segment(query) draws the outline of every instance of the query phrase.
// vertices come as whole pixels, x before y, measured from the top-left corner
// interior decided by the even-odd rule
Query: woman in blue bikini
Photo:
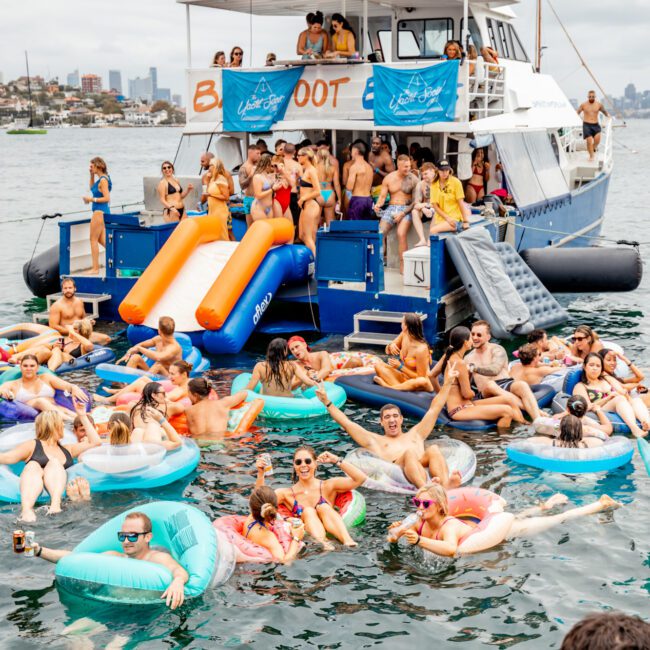
[[[301,518],[304,523],[306,531],[322,544],[325,549],[332,550],[333,546],[325,539],[328,533],[347,546],[357,545],[350,535],[340,514],[335,510],[333,505],[338,494],[352,490],[360,486],[367,478],[366,474],[348,462],[329,452],[325,452],[316,457],[315,451],[310,446],[301,446],[295,451],[293,461],[293,477],[296,482],[292,487],[275,489],[279,505],[284,505],[290,510],[293,517]],[[321,480],[314,478],[318,463],[330,463],[338,466],[347,476]],[[256,462],[257,474],[256,487],[263,486],[265,462],[261,458]]]
[[[340,201],[341,189],[335,167],[331,164],[331,157],[328,149],[324,147],[319,149],[316,155],[316,168],[320,184],[320,188],[322,199],[322,204],[325,221],[328,226],[335,217],[336,202]]]
[[[112,188],[112,182],[107,173],[107,166],[104,160],[98,156],[90,160],[90,178],[89,187],[92,195],[83,197],[84,204],[92,204],[92,214],[90,224],[90,243],[92,266],[89,274],[98,274],[100,270],[99,255],[99,245],[105,246],[105,231],[104,216],[110,212],[110,192]]]
[[[276,180],[271,156],[265,155],[260,158],[253,174],[252,184],[254,199],[250,211],[252,221],[277,217],[282,217],[282,212],[280,205],[275,199],[274,195],[277,190],[281,189],[282,184]]]

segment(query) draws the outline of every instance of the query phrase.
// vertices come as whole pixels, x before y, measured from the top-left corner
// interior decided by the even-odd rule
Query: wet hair
[[[589,615],[577,623],[573,627],[564,638],[560,650],[638,650],[650,648],[650,624],[635,616],[630,616],[620,612],[597,612]]]
[[[419,315],[415,313],[406,313],[404,316],[404,321],[407,332],[412,339],[422,342],[428,345],[428,343],[424,335],[422,321]]]
[[[147,420],[146,412],[148,407],[158,410],[160,405],[154,398],[154,394],[164,390],[161,384],[157,382],[149,382],[144,387],[140,399],[132,408],[130,412],[131,425],[135,416],[138,412],[145,423]],[[160,415],[166,415],[166,403],[165,405],[165,412]]]
[[[73,430],[76,431],[79,427],[84,426],[82,420],[81,416],[76,416],[74,420],[73,421]],[[85,415],[94,427],[95,423],[93,417],[89,414]]]
[[[120,445],[129,444],[131,441],[131,432],[132,430],[130,418],[125,413],[117,412],[112,414],[108,422],[108,429],[109,441],[111,445]]]
[[[581,324],[575,328],[574,333],[580,333],[586,336],[591,338],[592,344],[598,340],[598,336],[594,330],[588,325]]]
[[[63,419],[59,411],[51,410],[40,412],[35,419],[35,427],[36,439],[42,441],[49,441],[58,433],[63,434],[64,423]]]
[[[429,483],[419,488],[415,496],[419,497],[424,494],[427,494],[432,497],[439,507],[440,514],[446,517],[449,511],[447,493],[440,483]]]
[[[315,461],[316,459],[316,453],[313,447],[306,445],[302,445],[295,449],[293,456],[292,461],[295,461],[296,456],[300,451],[304,451],[308,453]],[[298,482],[298,476],[295,470],[295,462],[292,462],[292,482]]]
[[[256,521],[262,523],[271,523],[275,521],[278,510],[278,501],[274,490],[267,486],[261,486],[254,489],[249,499],[250,513]]]
[[[523,366],[527,366],[531,364],[536,358],[539,352],[539,350],[537,346],[531,343],[528,343],[518,348],[519,359]]]
[[[349,22],[342,14],[338,13],[333,13],[331,17],[330,22],[331,23],[335,21],[342,24],[343,29],[350,31],[356,39],[356,34]],[[336,33],[332,25],[330,28],[330,35],[334,35]]]
[[[141,519],[144,525],[145,533],[152,533],[152,522],[150,518],[144,513],[135,511],[136,512],[131,512],[126,515],[125,520],[132,519]]]
[[[274,382],[283,389],[290,390],[293,377],[292,365],[288,360],[289,353],[287,341],[282,338],[274,338],[267,347],[266,360],[268,372],[267,377],[267,382]]]
[[[313,150],[308,146],[302,146],[298,151],[298,156],[307,156],[312,164],[314,163],[315,158],[315,154]]]
[[[383,417],[384,412],[388,411],[389,410],[397,410],[400,416],[401,415],[402,415],[401,409],[396,405],[391,403],[387,403],[381,407],[380,412],[379,410],[380,419],[384,418]]]
[[[106,174],[107,172],[107,167],[106,163],[103,158],[99,157],[94,157],[90,162],[98,168],[102,173]]]
[[[609,348],[602,348],[599,352],[595,353],[600,356],[603,363],[603,372],[607,372],[605,369],[605,359],[608,354],[616,354],[616,352]],[[613,378],[618,379],[616,372],[616,364],[613,372],[609,373]]]
[[[174,334],[175,328],[175,323],[174,319],[168,316],[163,316],[159,318],[158,327],[159,331],[166,336],[170,336]]]
[[[32,360],[36,362],[36,363],[38,367],[39,363],[37,356],[33,354],[29,353],[30,354],[26,354],[21,358],[20,363],[21,367],[26,360]]]
[[[73,278],[69,277],[62,277],[60,281],[60,283],[61,289],[65,283],[72,283],[76,290],[76,284]]]
[[[324,21],[324,17],[322,11],[312,12],[308,13],[306,17],[306,21],[308,25],[318,24],[323,25]]]
[[[592,357],[598,359],[601,365],[601,372],[598,378],[601,378],[603,374],[604,370],[603,365],[603,361],[599,354],[594,352],[587,354],[584,360],[582,369],[580,377],[580,382],[584,383],[584,384],[588,383],[586,372],[586,368],[587,364]]]
[[[583,428],[581,419],[573,415],[569,414],[564,416],[560,422],[560,429],[558,437],[558,446],[563,447],[577,448],[582,438],[583,432]]]
[[[198,377],[190,380],[188,384],[188,390],[195,395],[201,399],[209,397],[212,388],[209,382],[203,377]]]
[[[538,328],[531,331],[527,336],[527,341],[530,345],[538,342],[542,340],[547,335],[546,330]]]
[[[161,167],[161,171],[164,166],[169,165],[171,168],[172,172],[175,172],[175,169],[173,163],[170,161],[166,160],[162,162]]]
[[[572,415],[578,418],[582,418],[586,415],[588,408],[588,404],[584,397],[577,395],[572,395],[567,401],[567,411]]]
[[[451,330],[449,338],[449,344],[444,353],[444,359],[441,372],[444,373],[449,360],[452,354],[461,350],[466,341],[468,341],[471,337],[470,331],[467,327],[461,326],[457,326]]]
[[[472,324],[472,329],[475,327],[480,326],[484,326],[487,330],[488,334],[492,335],[491,334],[491,327],[489,323],[485,320],[478,320],[473,323]]]

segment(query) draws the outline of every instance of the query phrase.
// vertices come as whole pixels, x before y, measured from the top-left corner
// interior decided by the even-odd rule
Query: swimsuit
[[[291,187],[282,187],[275,192],[275,200],[280,204],[283,216],[289,207],[291,202]]]
[[[591,123],[583,122],[583,139],[586,139],[590,137],[594,137],[601,132],[601,128],[600,124],[596,123]]]
[[[450,418],[453,418],[453,416],[465,408],[471,407],[475,405],[471,403],[467,403],[454,408],[450,410],[448,410],[448,414]]]
[[[320,183],[321,187],[321,194],[323,198],[324,203],[328,203],[329,200],[334,190],[330,189],[324,189],[327,187],[328,183],[327,181]]]
[[[509,391],[511,386],[514,381],[512,378],[506,377],[508,378],[498,379],[500,380],[495,380],[495,383],[501,388],[506,391]]]
[[[381,212],[381,221],[386,221],[392,226],[396,225],[394,215],[398,213],[402,213],[408,209],[408,205],[401,205],[391,204],[384,208]],[[404,216],[400,221],[410,222],[413,219],[410,213]]]
[[[291,511],[292,515],[297,517],[301,517],[304,509],[298,502],[292,486],[291,490],[294,500]],[[319,488],[320,490],[320,495],[319,499],[317,503],[314,507],[315,509],[319,506],[325,504],[329,505],[327,500],[323,497],[322,490],[322,486],[323,482],[321,479]]]
[[[253,526],[257,524],[261,527],[266,529],[266,527],[264,523],[254,519],[247,527],[246,533],[245,536],[247,538]]]
[[[182,185],[181,187],[179,183],[179,187],[178,189],[168,181],[168,189],[167,194],[169,195],[177,193],[182,193]]]
[[[586,389],[588,397],[591,402],[597,401],[609,395],[611,391],[604,391],[596,389],[592,389],[587,387]]]
[[[100,181],[104,178],[106,178],[108,182],[108,187],[109,193],[112,189],[112,182],[109,176],[103,175],[98,178],[91,188],[91,193],[94,198],[105,198],[99,188]],[[94,201],[92,203],[92,211],[100,211],[107,215],[110,211],[110,207],[109,203],[98,203]]]
[[[42,382],[42,386],[38,393],[35,393],[23,387],[21,381],[21,388],[18,390],[14,399],[15,401],[27,404],[30,401],[39,398],[53,398],[55,391],[49,384]]]
[[[26,463],[33,461],[40,465],[41,469],[45,469],[46,465],[50,462],[50,458],[45,453],[41,440],[36,439],[34,449],[32,454]],[[65,458],[63,468],[67,469],[73,465],[73,459],[71,453],[57,441],[57,445],[62,451]]]
[[[305,45],[306,49],[311,49],[313,54],[303,54],[301,59],[309,59],[318,54],[322,54],[323,47],[324,41],[323,33],[321,33],[319,39],[314,43],[310,41],[309,36],[307,36]]]
[[[254,197],[250,196],[244,196],[243,199],[243,205],[245,214],[248,215],[250,214],[251,207],[255,199]]]
[[[349,201],[347,213],[348,220],[366,220],[375,219],[376,216],[373,210],[373,201],[372,197],[366,196],[352,196]]]

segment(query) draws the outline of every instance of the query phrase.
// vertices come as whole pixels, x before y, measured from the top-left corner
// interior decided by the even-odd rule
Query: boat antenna
[[[542,48],[541,41],[542,13],[542,0],[537,0],[536,19],[535,57],[536,55],[535,64],[536,73],[540,73],[541,69],[541,52]]]
[[[30,76],[27,51],[25,51],[26,66],[27,76],[28,89],[29,101],[29,120],[28,129],[33,127],[32,102],[32,96],[31,89]]]

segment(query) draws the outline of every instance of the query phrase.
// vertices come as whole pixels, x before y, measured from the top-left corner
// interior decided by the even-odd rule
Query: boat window
[[[526,52],[523,47],[515,29],[512,25],[508,25],[508,28],[511,39],[512,47],[513,58],[519,61],[529,62]]]
[[[479,27],[476,21],[473,17],[469,17],[468,22],[468,26],[471,42],[476,48],[478,53],[483,46],[483,42]],[[462,39],[463,35],[464,19],[461,17],[459,39],[463,40]]]
[[[507,40],[506,31],[503,22],[497,21],[499,37],[502,44],[503,55],[501,55],[505,58],[511,58],[510,51],[511,53],[511,47],[509,47],[508,38]],[[501,52],[498,53],[501,54]]]
[[[426,58],[441,57],[444,53],[444,47],[446,42],[453,39],[453,20],[449,18],[437,18],[435,19],[398,21],[398,58]],[[382,50],[384,46],[382,41]]]
[[[492,19],[487,18],[487,24],[488,34],[490,39],[491,47],[497,52],[499,56],[503,56],[502,51],[500,44],[497,40],[495,34],[495,28]]]

